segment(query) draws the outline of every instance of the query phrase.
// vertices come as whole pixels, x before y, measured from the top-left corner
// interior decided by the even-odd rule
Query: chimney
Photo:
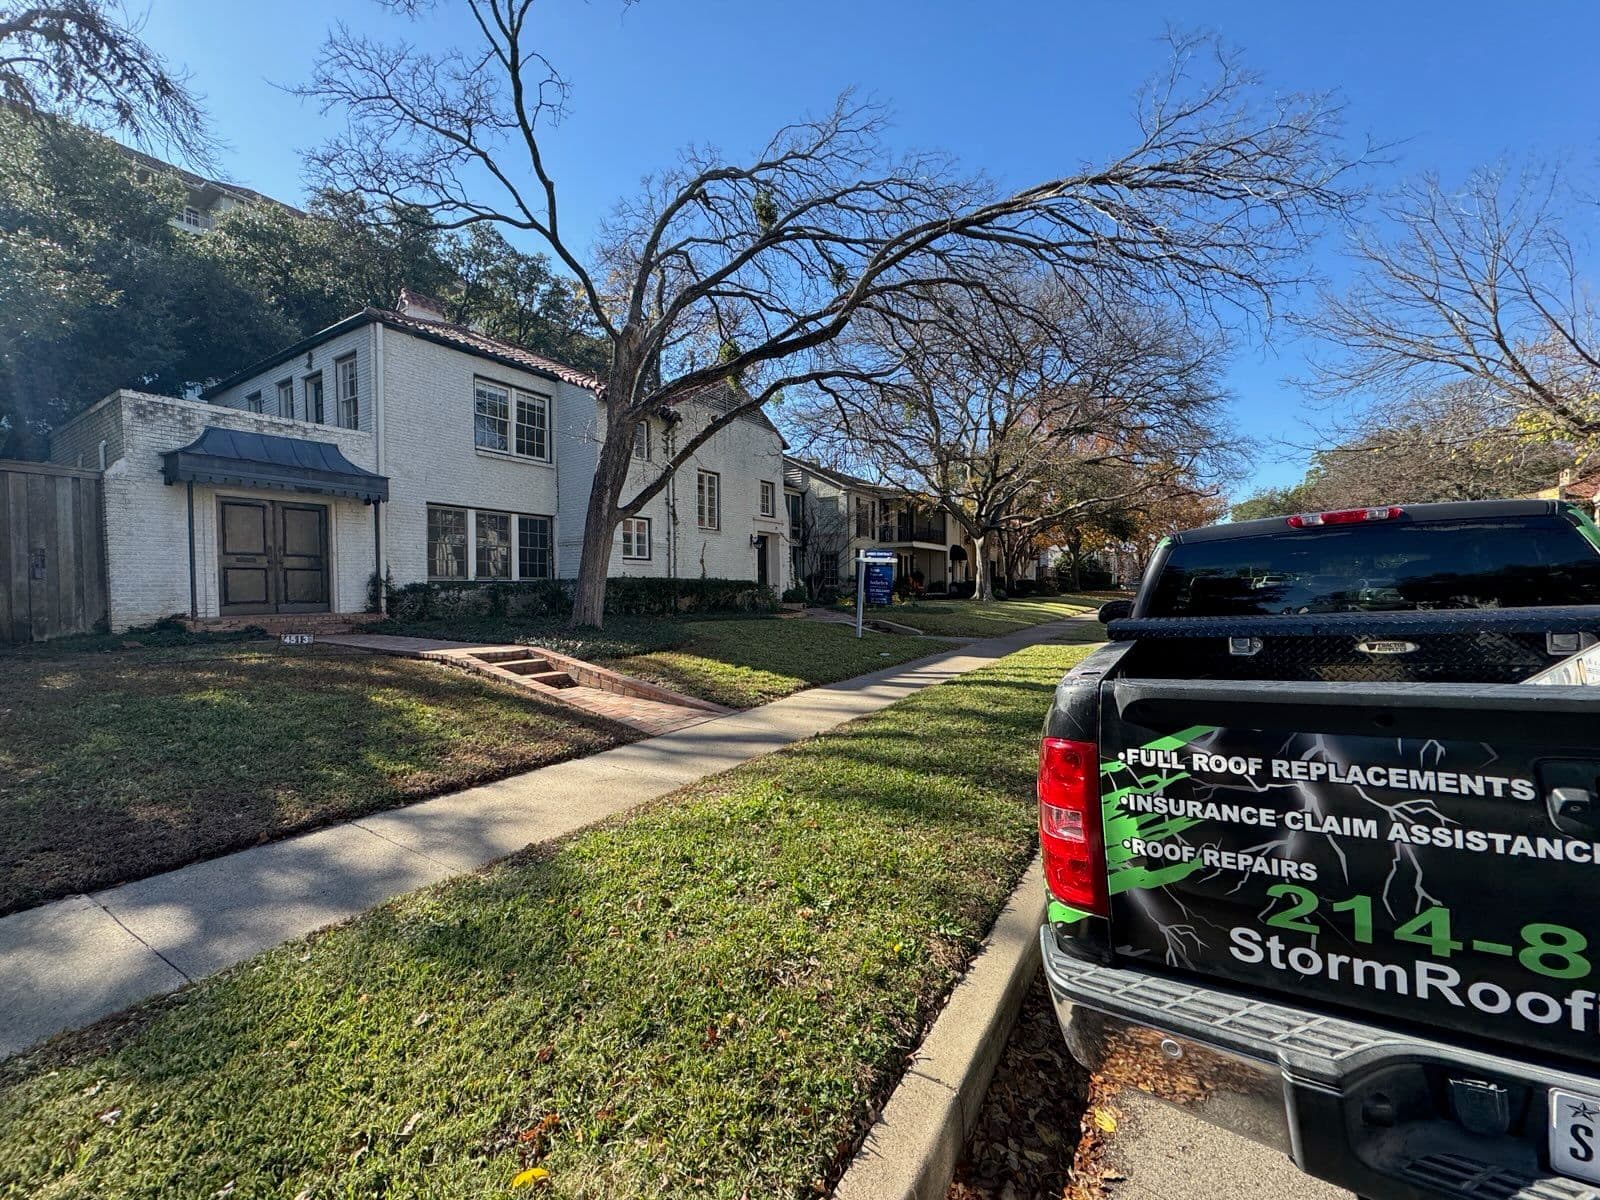
[[[443,323],[447,320],[444,304],[436,299],[404,287],[400,291],[396,308],[402,315],[427,322]]]

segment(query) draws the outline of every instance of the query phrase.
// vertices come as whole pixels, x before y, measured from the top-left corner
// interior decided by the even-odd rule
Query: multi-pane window
[[[182,211],[181,222],[185,227],[195,230],[204,230],[207,226],[205,217],[198,209],[192,206],[185,206]]]
[[[768,481],[760,481],[760,515],[766,517],[772,517],[776,515],[776,485]]]
[[[335,362],[338,423],[342,428],[359,429],[359,422],[357,360],[354,354]]]
[[[802,493],[789,491],[786,495],[786,503],[788,512],[789,536],[791,541],[798,542],[802,540],[804,523],[804,497]]]
[[[697,523],[700,528],[713,530],[720,529],[720,476],[715,472],[699,471],[697,475]]]
[[[245,406],[247,411],[253,413],[263,413],[263,397],[261,391],[257,391],[248,394],[245,399]]]
[[[465,509],[429,506],[427,512],[428,574],[431,579],[467,579],[467,522]]]
[[[824,581],[835,581],[839,575],[839,555],[835,552],[825,552],[819,555],[819,573]]]
[[[324,386],[322,373],[318,372],[305,378],[304,385],[305,407],[305,420],[317,423],[325,423],[324,400]]]
[[[488,450],[510,451],[509,424],[509,393],[507,388],[482,380],[476,380],[474,386],[474,434],[476,446]]]
[[[854,532],[856,537],[872,537],[875,531],[875,503],[872,499],[858,496],[853,498],[854,508]]]
[[[518,577],[522,579],[540,579],[553,577],[552,542],[552,522],[549,517],[535,516],[518,516]]]
[[[634,427],[633,458],[643,460],[650,460],[650,429],[647,421],[640,421]]]
[[[287,418],[294,418],[294,390],[292,380],[286,379],[277,383],[276,387],[277,393],[278,415]]]
[[[476,579],[511,579],[512,573],[510,515],[504,513],[480,511],[476,512]]]
[[[651,557],[650,536],[650,520],[646,518],[633,517],[624,519],[621,523],[622,555],[624,559],[646,560]]]
[[[548,400],[543,396],[518,391],[515,400],[515,450],[517,454],[544,460],[548,458]]]

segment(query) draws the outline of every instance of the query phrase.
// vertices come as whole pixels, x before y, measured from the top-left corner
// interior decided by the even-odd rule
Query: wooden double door
[[[218,500],[220,614],[305,613],[328,611],[330,599],[328,561],[329,510],[325,505],[222,497]]]

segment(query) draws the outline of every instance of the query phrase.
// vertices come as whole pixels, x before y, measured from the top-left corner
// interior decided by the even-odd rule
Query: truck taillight
[[[1100,813],[1098,754],[1095,743],[1046,737],[1041,744],[1037,789],[1042,854],[1047,885],[1053,896],[1067,905],[1102,916],[1108,913],[1107,883]]]
[[[1288,517],[1286,522],[1289,527],[1298,529],[1396,519],[1402,515],[1404,510],[1399,505],[1367,508],[1296,514]]]

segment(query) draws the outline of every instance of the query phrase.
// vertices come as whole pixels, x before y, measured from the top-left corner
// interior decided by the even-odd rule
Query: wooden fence
[[[93,630],[107,615],[101,478],[98,472],[30,462],[0,461],[0,642],[25,642]]]

